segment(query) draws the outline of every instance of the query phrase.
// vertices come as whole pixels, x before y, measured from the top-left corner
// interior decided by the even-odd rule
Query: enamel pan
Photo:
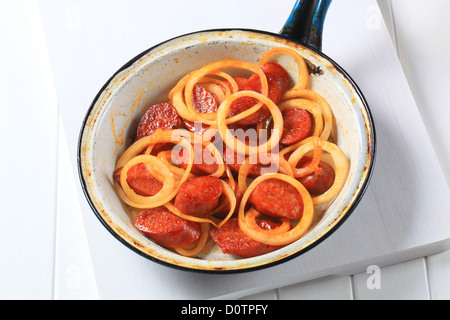
[[[298,256],[319,244],[337,229],[355,209],[365,191],[372,172],[375,154],[375,132],[371,114],[362,93],[347,73],[332,60],[321,52],[323,23],[331,0],[298,0],[282,31],[278,34],[255,30],[227,29],[202,31],[185,35],[169,40],[147,50],[128,62],[108,81],[95,98],[89,109],[81,129],[78,154],[79,175],[86,198],[94,213],[111,234],[123,244],[137,253],[155,262],[178,269],[210,273],[227,273],[253,271],[276,265]],[[211,62],[227,59],[236,59],[256,63],[262,54],[272,48],[283,46],[295,49],[307,60],[311,70],[311,88],[327,99],[336,117],[335,140],[351,161],[350,173],[343,190],[317,223],[303,238],[275,252],[249,259],[240,259],[223,253],[218,247],[212,249],[200,259],[183,257],[154,243],[135,229],[131,220],[115,192],[112,177],[116,161],[122,152],[129,146],[138,121],[148,106],[166,100],[170,87],[174,86],[182,76]],[[297,69],[296,64],[285,57],[280,57],[279,63],[285,67],[295,84]]]

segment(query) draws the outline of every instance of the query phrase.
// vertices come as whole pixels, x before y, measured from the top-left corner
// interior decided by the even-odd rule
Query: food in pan
[[[114,178],[118,195],[132,213],[135,227],[156,243],[185,256],[198,257],[200,253],[211,249],[210,243],[215,243],[224,253],[243,258],[250,258],[274,251],[299,239],[310,229],[317,217],[316,209],[332,202],[342,189],[349,172],[349,161],[343,152],[332,140],[333,114],[326,100],[316,92],[308,89],[309,73],[304,58],[292,49],[280,47],[267,51],[256,64],[235,60],[224,60],[211,63],[184,76],[171,90],[166,100],[149,107],[139,122],[134,141],[117,161]],[[292,87],[287,70],[275,59],[282,55],[287,55],[294,59],[298,68],[298,78]]]

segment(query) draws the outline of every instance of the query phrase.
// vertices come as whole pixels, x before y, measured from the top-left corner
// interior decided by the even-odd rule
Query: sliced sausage
[[[239,90],[243,90],[242,89],[247,82],[248,80],[248,78],[240,77],[233,77],[238,86]],[[231,85],[227,80],[226,83],[229,87],[231,89],[233,89]]]
[[[195,85],[193,93],[193,105],[195,110],[199,113],[212,113],[216,112],[219,106],[218,100],[215,96],[200,85]],[[195,133],[199,134],[203,134],[209,127],[209,126],[202,123],[195,124],[194,122],[182,119],[183,123],[188,130]]]
[[[169,103],[165,102],[166,103],[161,103],[151,106],[146,112],[141,119],[138,125],[136,137],[136,141],[141,139],[154,133],[157,129],[168,130],[174,129],[178,128],[179,122],[179,116],[174,106]]]
[[[320,195],[324,193],[331,188],[334,182],[335,178],[335,172],[333,168],[328,164],[322,161],[321,161],[316,171],[310,175],[298,179],[312,195]],[[299,162],[297,166],[301,168],[306,167],[311,163],[312,159],[311,157],[303,157]]]
[[[284,122],[283,133],[279,143],[286,145],[291,145],[295,143],[299,142],[306,138],[310,136],[312,131],[312,119],[309,113],[302,109],[296,108],[286,110],[282,113]]]
[[[202,145],[200,149],[197,145],[194,148],[194,163],[191,172],[195,175],[199,176],[206,175],[210,175],[214,173],[218,170],[218,165],[217,160],[211,153],[207,148]],[[186,169],[190,160],[189,153],[183,148],[174,160],[174,163],[185,169]]]
[[[242,165],[246,159],[245,155],[235,153],[235,152],[228,147],[224,146],[223,156],[224,162],[233,172],[238,173]],[[248,173],[248,177],[254,178],[267,173],[274,173],[278,172],[278,168],[273,163],[265,164],[260,164],[258,163],[253,165],[250,169]]]
[[[224,163],[227,164],[232,171],[238,173],[242,164],[246,161],[247,156],[239,153],[234,152],[230,147],[223,143],[223,149],[222,156],[223,154]],[[234,135],[238,140],[242,141],[247,145],[254,146],[258,146],[258,139],[256,135],[256,129],[249,127],[245,128],[236,128],[234,134]],[[255,177],[261,175],[260,169],[260,165],[254,165],[251,169],[248,175],[251,177]]]
[[[303,215],[303,201],[298,191],[290,184],[284,181],[277,179],[269,179],[259,183],[250,196],[249,201],[255,209],[264,214],[272,217],[294,219],[300,219]]]
[[[241,154],[236,153],[228,147],[226,145],[224,148],[223,154],[224,162],[233,172],[238,173],[242,164],[243,164],[246,158],[246,156]],[[260,175],[261,173],[261,165],[257,164],[255,164],[250,170],[248,174],[249,177],[256,177]]]
[[[238,154],[233,151],[232,149],[225,145],[224,146],[223,153],[224,163],[232,170],[237,173],[239,172],[240,167],[245,160],[245,155]]]
[[[262,65],[261,68],[267,77],[269,90],[268,97],[276,104],[280,103],[283,95],[288,87],[289,77],[285,69],[277,63],[269,62]],[[233,102],[230,107],[230,116],[236,115],[254,106],[258,101],[257,99],[249,97],[242,97]],[[270,110],[265,106],[263,106],[255,113],[237,122],[238,125],[246,126],[258,123],[270,116]],[[260,78],[258,74],[253,74],[242,87],[242,90],[249,90],[261,93],[262,89]]]
[[[157,156],[160,152],[164,151],[168,151],[172,150],[175,145],[176,144],[162,142],[164,143],[158,143],[154,145],[151,151],[150,155]]]
[[[196,241],[201,236],[201,229],[199,225],[193,222],[181,218],[174,214],[165,207],[161,207],[143,211],[136,216],[134,224],[136,228],[145,234],[159,245],[170,248],[177,248],[189,245]]]
[[[264,72],[267,77],[268,82],[269,86],[269,90],[268,97],[276,104],[280,103],[284,94],[288,87],[289,77],[285,69],[280,65],[276,63],[272,62],[268,62],[261,66],[261,68]],[[251,87],[255,87],[257,83],[259,91],[261,91],[261,84],[258,75],[253,75],[249,80],[247,84]]]
[[[196,123],[182,118],[182,121],[184,126],[188,131],[193,132],[197,134],[202,135],[210,128],[210,126],[200,122],[196,122]]]
[[[127,182],[131,189],[132,189],[139,195],[148,197],[156,195],[162,188],[163,184],[152,175],[147,168],[145,164],[141,163],[130,168],[127,173]],[[114,179],[120,186],[120,177],[123,167],[117,169],[114,173]]]
[[[210,232],[211,237],[217,245],[221,247],[223,252],[227,254],[232,254],[244,258],[249,258],[265,254],[276,250],[280,248],[279,246],[270,246],[254,240],[249,237],[240,229],[238,219],[236,218],[232,218],[220,228],[213,227]],[[263,229],[270,230],[276,228],[280,224],[269,220],[257,220],[258,225]]]
[[[229,214],[230,208],[230,203],[227,196],[223,194],[220,198],[219,200],[219,204],[220,208],[217,208],[217,210],[214,215],[215,217],[223,219],[224,218]],[[236,199],[236,204],[235,213],[237,213],[239,209],[240,203],[243,196],[243,193],[239,187],[238,182],[234,180],[234,192]],[[230,184],[229,178],[225,181],[229,184]]]
[[[209,176],[205,176],[201,177],[197,177],[189,179],[182,184],[174,202],[174,206],[181,212],[185,214],[199,217],[207,214],[217,207],[219,202],[219,199],[223,192],[223,186],[221,180],[215,177]]]
[[[219,106],[219,104],[218,100],[215,95],[211,93],[203,87],[197,84],[194,88],[193,100],[193,104],[196,111],[200,113],[212,113],[216,112]]]

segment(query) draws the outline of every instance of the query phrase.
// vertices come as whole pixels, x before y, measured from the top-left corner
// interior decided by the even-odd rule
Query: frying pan
[[[210,273],[232,273],[253,271],[277,265],[300,255],[315,247],[339,228],[355,209],[366,189],[373,170],[375,154],[375,128],[369,108],[360,90],[351,78],[338,64],[321,52],[323,25],[331,0],[298,0],[279,34],[247,29],[222,29],[201,31],[180,36],[157,45],[143,52],[128,62],[111,77],[95,97],[82,124],[78,148],[78,165],[80,181],[87,200],[97,218],[113,236],[130,249],[150,260],[180,270]],[[115,191],[112,176],[117,159],[130,144],[138,122],[148,106],[166,100],[170,89],[182,76],[211,62],[229,59],[242,60],[256,64],[261,54],[275,47],[288,47],[294,49],[306,59],[311,74],[309,87],[324,97],[330,104],[335,117],[334,139],[350,160],[350,174],[340,194],[328,208],[324,208],[314,226],[299,240],[283,248],[268,254],[248,259],[241,259],[224,253],[217,247],[205,253],[201,259],[184,257],[157,245],[136,230],[128,214]],[[297,66],[287,58],[280,57],[278,62],[289,72],[292,84],[296,81]]]

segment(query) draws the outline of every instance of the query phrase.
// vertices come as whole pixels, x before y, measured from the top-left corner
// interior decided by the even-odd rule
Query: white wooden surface
[[[75,186],[77,182],[71,169],[70,155],[59,117],[55,90],[38,9],[35,1],[27,0],[14,1],[0,0],[0,38],[2,45],[0,52],[0,132],[3,154],[1,158],[2,180],[0,196],[3,207],[1,213],[0,254],[0,299],[94,299],[98,297],[84,228],[79,211],[79,201]],[[380,6],[393,36],[402,64],[446,176],[449,182],[450,145],[444,139],[445,119],[449,119],[448,108],[438,115],[433,112],[433,105],[449,105],[444,97],[449,87],[448,75],[444,72],[435,74],[435,67],[423,68],[424,61],[430,61],[431,66],[439,65],[444,70],[450,70],[450,50],[446,32],[450,26],[444,15],[450,10],[449,1],[431,0],[436,6],[420,6],[417,0],[379,0]],[[450,251],[382,268],[379,272],[380,288],[370,289],[368,282],[375,274],[363,273],[342,277],[330,277],[288,286],[251,296],[243,299],[450,299]],[[374,19],[370,21],[376,29],[378,16],[375,8],[368,8],[368,14]],[[68,8],[68,15],[72,14],[76,7]],[[441,27],[434,25],[433,21],[439,21]],[[416,8],[420,8],[420,20],[417,12]],[[68,22],[76,24],[76,19]]]
[[[1,173],[0,200],[1,205],[0,260],[0,298],[25,299],[41,298],[46,299],[53,298],[55,242],[57,179],[57,156],[58,110],[52,85],[51,72],[46,60],[45,44],[40,34],[34,33],[35,15],[30,16],[22,1],[7,1],[1,0],[0,5],[0,120],[1,153],[0,162]]]
[[[427,6],[420,5],[419,1],[403,0],[379,0],[378,4],[395,46],[422,117],[440,160],[442,169],[449,183],[450,179],[450,144],[446,137],[447,124],[450,117],[450,111],[447,93],[450,88],[449,73],[442,70],[450,70],[450,38],[445,35],[450,26],[447,15],[450,10],[450,3],[445,0],[434,0],[427,2]],[[381,287],[369,289],[367,282],[373,274],[369,272],[346,277],[325,278],[278,289],[249,297],[251,299],[345,299],[435,299],[446,300],[450,299],[450,250],[442,253],[414,260],[380,269]],[[447,108],[440,108],[441,112],[434,112],[436,105],[443,105]],[[441,71],[424,65],[429,64],[439,66]],[[372,8],[368,8],[368,12],[374,12]],[[376,18],[370,22],[376,24]]]

